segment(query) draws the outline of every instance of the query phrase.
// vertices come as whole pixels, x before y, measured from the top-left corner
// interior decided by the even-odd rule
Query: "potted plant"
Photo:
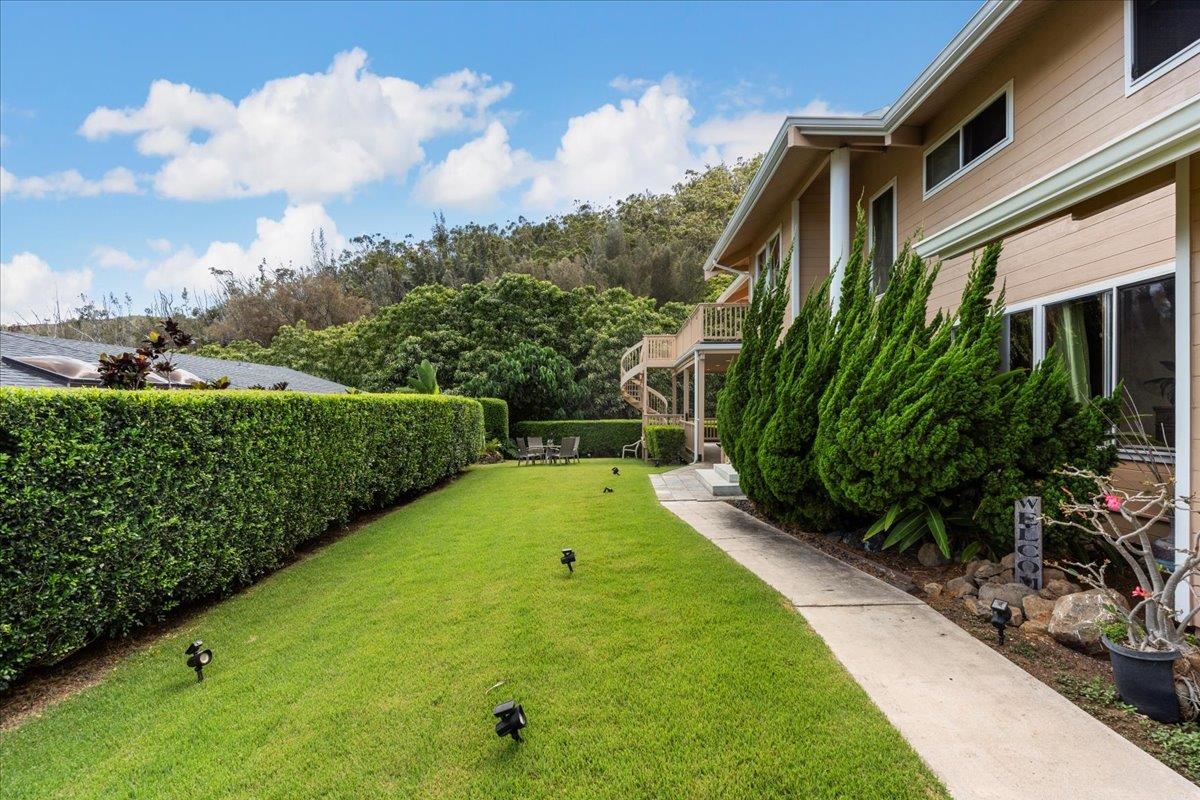
[[[1128,609],[1115,603],[1109,606],[1114,622],[1106,627],[1102,640],[1109,652],[1119,696],[1150,718],[1167,723],[1179,722],[1181,697],[1188,704],[1187,717],[1200,713],[1196,680],[1182,676],[1178,693],[1173,662],[1195,649],[1185,632],[1200,611],[1190,579],[1200,565],[1200,539],[1194,538],[1187,549],[1175,551],[1173,565],[1157,560],[1153,549],[1154,529],[1178,511],[1188,513],[1192,498],[1175,497],[1173,476],[1166,474],[1144,482],[1135,492],[1116,487],[1110,476],[1068,467],[1061,472],[1065,477],[1084,480],[1089,487],[1086,498],[1067,492],[1067,500],[1061,504],[1062,518],[1044,517],[1047,524],[1075,529],[1100,539],[1126,563],[1136,580]],[[1106,589],[1107,561],[1100,565],[1069,562],[1068,568],[1079,580],[1093,587]],[[1177,609],[1177,596],[1190,591],[1190,611]]]

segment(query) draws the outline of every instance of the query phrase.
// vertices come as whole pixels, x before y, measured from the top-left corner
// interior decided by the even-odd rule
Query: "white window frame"
[[[1134,37],[1134,23],[1133,0],[1124,0],[1124,63],[1125,97],[1130,96],[1200,53],[1200,41],[1193,43],[1145,74],[1135,80],[1132,76]]]
[[[876,234],[874,222],[873,206],[875,201],[890,189],[892,190],[893,207],[892,220],[892,242],[893,260],[899,253],[898,218],[899,205],[898,201],[897,180],[894,175],[891,180],[880,188],[869,200],[867,207],[869,216],[868,223],[868,248],[874,250]],[[872,288],[874,291],[874,271],[872,263]],[[875,291],[876,298],[882,295],[883,291]]]
[[[928,199],[998,153],[1012,143],[1015,137],[1013,79],[1009,80],[1003,87],[991,95],[924,151],[922,155],[922,185],[923,199]],[[1001,96],[1006,96],[1006,136],[969,164],[963,164],[963,149],[961,132],[965,125]],[[930,154],[955,134],[959,134],[959,169],[933,188],[928,188],[927,171],[927,159]]]
[[[774,233],[767,238],[765,244],[757,251],[754,261],[754,278],[756,283],[760,275],[760,266],[763,262],[762,257],[770,248],[773,242],[778,239],[778,245],[779,255],[776,263],[768,269],[766,284],[769,288],[774,283],[774,270],[780,267],[783,259],[782,242],[782,225],[776,229]]]
[[[1102,293],[1109,293],[1109,343],[1108,347],[1105,392],[1111,392],[1118,377],[1118,357],[1120,332],[1117,325],[1118,315],[1118,289],[1161,278],[1176,275],[1175,262],[1173,261],[1135,272],[1121,275],[1036,298],[1006,305],[1005,315],[1032,309],[1033,363],[1035,369],[1046,357],[1046,307],[1060,303]],[[1121,447],[1117,450],[1120,458],[1128,461],[1165,460],[1165,448],[1155,448],[1152,453]],[[1167,446],[1174,450],[1174,442]]]

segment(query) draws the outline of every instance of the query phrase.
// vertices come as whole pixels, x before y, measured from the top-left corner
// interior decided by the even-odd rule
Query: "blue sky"
[[[213,265],[246,273],[264,258],[272,264],[306,259],[310,233],[320,226],[336,244],[362,233],[424,236],[438,209],[453,223],[543,216],[570,208],[576,199],[603,203],[636,191],[666,189],[687,169],[765,150],[785,113],[866,112],[891,102],[978,8],[979,2],[449,4],[27,3],[8,0],[0,5],[0,320],[7,323],[45,315],[56,299],[69,308],[78,294],[131,293],[138,309],[157,291],[204,290]]]

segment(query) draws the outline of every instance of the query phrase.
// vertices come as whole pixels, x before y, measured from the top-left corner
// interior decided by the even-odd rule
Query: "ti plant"
[[[169,380],[176,367],[170,358],[170,350],[185,348],[194,342],[193,337],[182,329],[170,316],[162,321],[163,333],[152,329],[134,353],[125,352],[117,355],[101,354],[98,366],[102,386],[109,388],[128,389],[140,389],[146,386],[148,376],[153,372]]]

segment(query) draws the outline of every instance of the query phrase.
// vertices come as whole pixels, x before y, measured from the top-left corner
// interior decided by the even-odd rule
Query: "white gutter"
[[[749,211],[757,201],[766,183],[779,166],[787,149],[789,128],[796,127],[821,135],[886,135],[892,133],[911,112],[927,99],[930,95],[1018,5],[1021,0],[987,0],[950,42],[901,95],[899,99],[878,116],[832,117],[787,117],[783,123],[733,215],[705,261],[705,272],[719,268],[717,260],[735,234],[744,223]]]

